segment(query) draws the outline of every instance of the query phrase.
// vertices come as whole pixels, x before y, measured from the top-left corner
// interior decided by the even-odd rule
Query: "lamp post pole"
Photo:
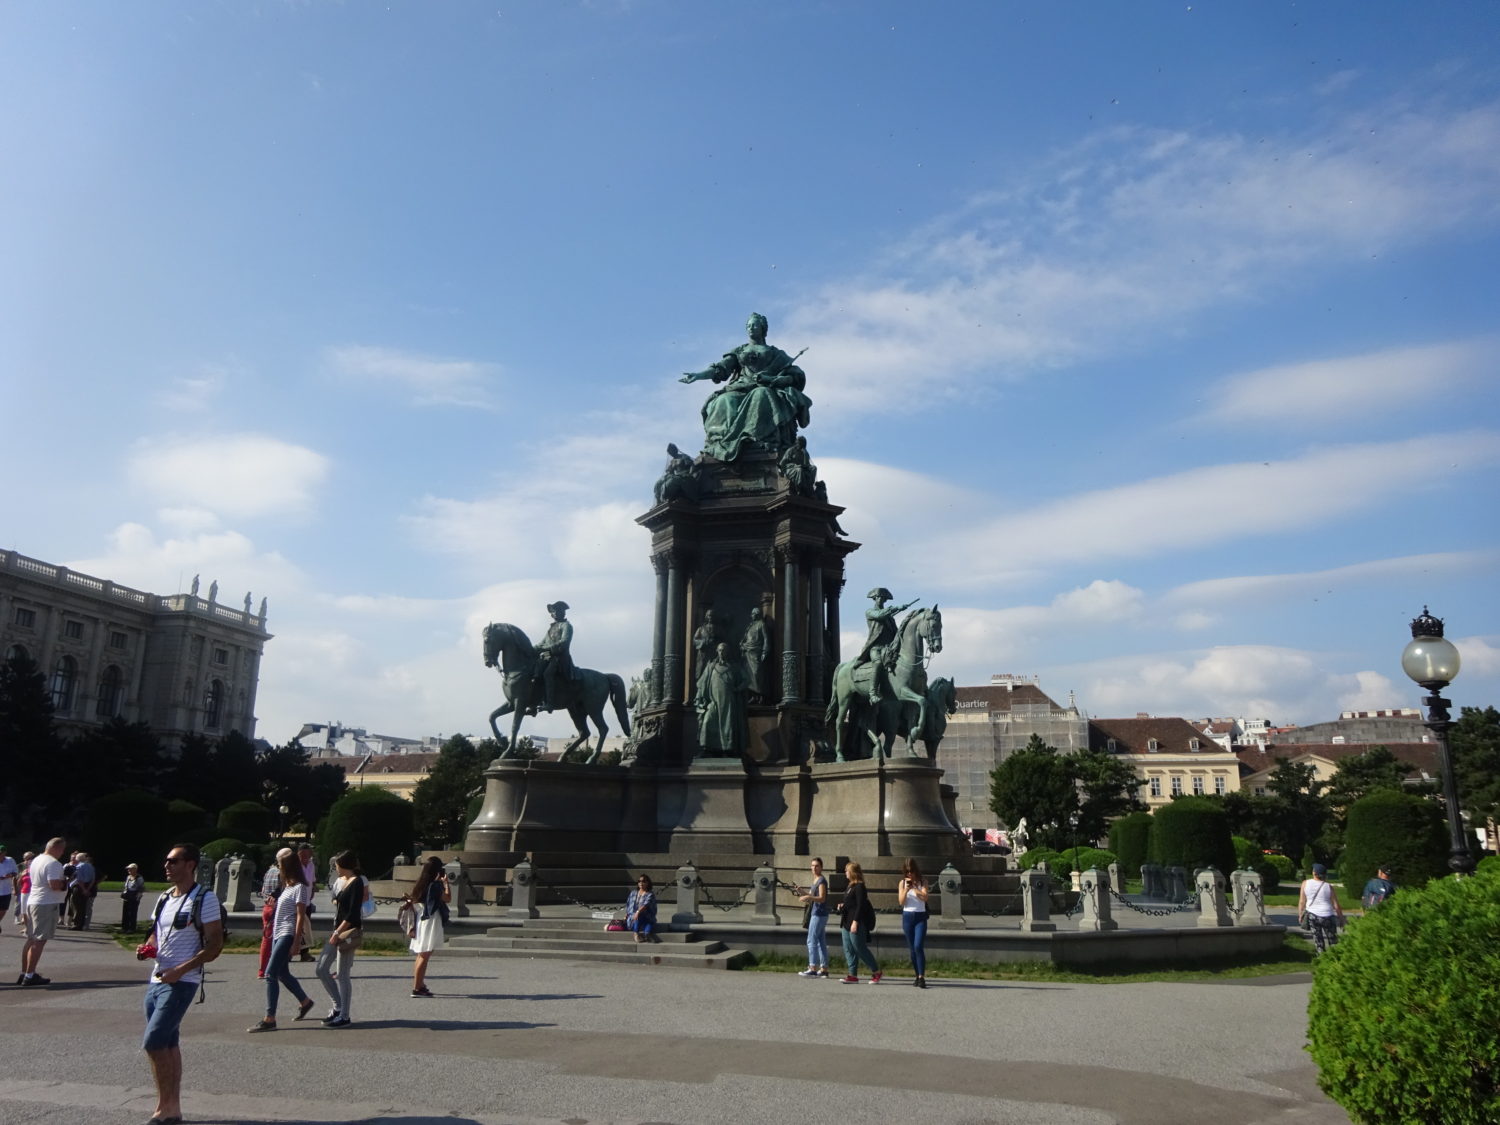
[[[1448,735],[1452,725],[1449,709],[1452,703],[1440,693],[1456,678],[1461,663],[1457,649],[1443,637],[1443,620],[1431,616],[1424,605],[1424,613],[1411,622],[1412,639],[1402,654],[1402,666],[1407,675],[1429,693],[1422,700],[1429,713],[1423,724],[1434,734],[1439,747],[1447,819],[1449,824],[1451,848],[1449,866],[1458,876],[1472,874],[1474,861],[1464,825]]]

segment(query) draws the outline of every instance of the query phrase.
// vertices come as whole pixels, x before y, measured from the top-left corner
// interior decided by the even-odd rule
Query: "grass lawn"
[[[988,980],[1010,980],[1061,983],[1106,983],[1185,982],[1245,978],[1309,971],[1314,955],[1310,942],[1288,933],[1281,949],[1272,955],[1255,958],[1225,958],[1190,963],[1174,968],[1147,968],[1125,963],[1088,969],[1060,967],[1049,963],[988,963],[928,958],[928,976],[934,978]],[[756,955],[741,967],[742,971],[793,972],[806,968],[805,961],[800,955]],[[909,962],[892,957],[886,963],[893,977],[910,977]]]
[[[99,883],[99,891],[101,895],[113,894],[117,895],[123,890],[123,881],[118,880],[112,881],[106,880]],[[159,894],[169,888],[170,884],[164,881],[160,882],[146,881],[143,896],[147,894]]]
[[[409,944],[404,939],[385,937],[366,937],[358,955],[395,956],[410,956]],[[229,934],[223,950],[224,954],[259,954],[261,938],[259,931],[251,933],[235,930]],[[145,915],[141,932],[130,934],[121,933],[117,926],[106,926],[106,931],[119,946],[132,952],[149,936],[150,918]],[[321,947],[321,941],[309,946],[316,953]]]
[[[1269,893],[1264,896],[1264,901],[1267,906],[1285,907],[1295,909],[1298,901],[1299,893],[1297,889],[1293,889],[1288,892],[1286,887],[1280,887],[1276,893]],[[1332,884],[1337,898],[1344,910],[1362,911],[1361,895],[1339,884]]]

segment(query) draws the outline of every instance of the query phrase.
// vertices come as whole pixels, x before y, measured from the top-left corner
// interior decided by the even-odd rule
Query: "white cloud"
[[[170,507],[189,507],[230,517],[256,517],[277,514],[305,514],[312,509],[316,490],[328,473],[329,459],[312,450],[261,434],[236,434],[208,437],[144,439],[136,444],[125,466],[131,483],[158,503]]]
[[[500,371],[496,365],[477,361],[429,356],[376,346],[349,345],[325,349],[326,362],[336,374],[354,381],[370,380],[388,383],[408,391],[415,405],[452,405],[473,408],[495,409],[490,387]]]
[[[1162,601],[1166,606],[1261,602],[1280,602],[1320,592],[1330,593],[1355,583],[1377,582],[1394,578],[1488,572],[1500,564],[1500,551],[1481,550],[1437,553],[1377,560],[1311,572],[1229,577],[1204,580],[1181,585],[1163,595]]]
[[[262,591],[292,591],[302,587],[302,573],[279,553],[258,551],[250,539],[237,531],[224,530],[161,539],[147,526],[132,522],[119,525],[110,534],[103,554],[70,562],[70,568],[158,594],[186,592],[193,575],[201,576],[201,592],[206,596],[210,583],[219,581],[221,603],[236,604],[240,597],[232,592],[248,589]]]
[[[210,409],[230,380],[231,376],[241,367],[237,360],[232,362],[204,364],[197,373],[179,377],[157,396],[158,403],[165,409],[185,413],[203,413]]]
[[[975,388],[1130,344],[1142,330],[1176,322],[1196,310],[1226,301],[1249,302],[1295,269],[1306,275],[1470,224],[1492,224],[1500,209],[1500,107],[1490,105],[1454,115],[1446,106],[1421,111],[1384,107],[1304,133],[1274,136],[1126,130],[1102,133],[1037,170],[918,231],[863,275],[829,284],[790,309],[778,335],[792,347],[811,346],[817,354],[819,407],[849,414],[886,410],[894,394],[906,401],[972,396]]]
[[[1346,425],[1352,419],[1412,407],[1494,370],[1498,356],[1493,340],[1387,350],[1363,355],[1278,366],[1230,376],[1211,392],[1213,402],[1206,419],[1243,424],[1268,423],[1319,428],[1333,422]]]

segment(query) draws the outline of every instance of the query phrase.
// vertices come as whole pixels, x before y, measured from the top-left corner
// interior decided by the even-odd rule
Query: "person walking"
[[[280,865],[282,859],[293,854],[292,849],[284,846],[276,854],[272,863],[268,868],[263,878],[260,890],[263,898],[262,921],[262,939],[259,952],[259,979],[265,978],[273,942],[274,915],[276,901],[283,887]]]
[[[126,874],[121,893],[122,904],[120,930],[125,933],[135,933],[137,928],[139,903],[145,888],[145,881],[141,875],[137,864],[131,863],[126,866]]]
[[[23,947],[21,973],[16,982],[24,987],[50,985],[50,979],[40,975],[37,971],[45,945],[55,934],[60,918],[60,910],[67,893],[67,879],[63,873],[62,857],[65,853],[66,839],[59,837],[49,841],[42,853],[33,860],[29,870],[31,884],[27,899],[29,934]]]
[[[15,861],[7,853],[6,845],[0,842],[0,922],[10,910],[12,900],[16,892],[16,885],[19,872]]]
[[[161,895],[154,912],[151,940],[136,949],[138,960],[154,959],[155,963],[144,1001],[146,1024],[142,1047],[147,1056],[158,1095],[156,1108],[147,1125],[177,1125],[182,1122],[180,1024],[202,983],[202,966],[218,958],[223,946],[223,912],[217,896],[207,888],[194,884],[199,852],[195,845],[179,844],[170,848],[163,867],[171,889]]]
[[[289,966],[294,951],[305,938],[308,924],[306,907],[311,894],[296,857],[289,853],[277,861],[284,887],[277,898],[273,924],[273,942],[265,979],[267,1000],[265,1017],[247,1030],[252,1033],[274,1031],[281,988],[285,986],[299,1000],[299,1010],[295,1020],[302,1020],[315,1004],[292,974]]]
[[[303,841],[297,849],[297,856],[308,891],[306,910],[309,917],[316,913],[314,898],[318,885],[316,878],[316,863],[313,849],[310,843]],[[310,925],[304,932],[302,939],[294,953],[302,962],[312,962],[316,959],[307,947],[312,935]]]
[[[626,914],[625,927],[632,931],[636,942],[651,941],[659,941],[655,933],[658,906],[651,878],[644,873],[638,879],[637,886],[628,896],[625,910]]]
[[[1391,878],[1389,865],[1383,865],[1378,868],[1376,877],[1368,880],[1362,892],[1361,905],[1366,912],[1372,910],[1396,893],[1397,887]]]
[[[848,972],[841,982],[848,984],[859,983],[858,967],[861,960],[869,965],[871,971],[870,984],[878,984],[884,975],[867,943],[867,935],[873,930],[875,922],[874,908],[870,902],[861,864],[851,861],[846,864],[845,871],[848,886],[841,908],[841,922],[843,953]]]
[[[898,882],[897,897],[902,909],[903,932],[909,949],[910,960],[915,973],[914,985],[925,990],[925,940],[929,919],[928,897],[929,891],[915,858],[908,858],[903,865],[903,878]]]
[[[23,855],[20,867],[14,912],[20,934],[24,938],[30,936],[30,918],[27,906],[27,900],[31,886],[30,866],[35,858],[35,852],[25,851]]]
[[[444,943],[446,925],[449,918],[448,904],[451,894],[441,858],[434,855],[424,861],[418,878],[407,899],[419,913],[412,933],[409,949],[416,957],[413,973],[412,997],[431,997],[433,993],[424,985],[430,955]]]
[[[826,978],[828,974],[828,948],[826,931],[829,911],[828,902],[828,882],[823,873],[823,861],[816,856],[810,863],[811,880],[807,893],[799,895],[799,900],[809,905],[807,934],[808,968],[797,975],[809,978]]]
[[[316,975],[329,995],[332,1009],[322,1022],[329,1027],[346,1027],[352,1023],[352,967],[355,955],[362,943],[362,927],[365,903],[370,895],[369,882],[362,874],[356,853],[345,849],[335,857],[336,877],[333,883],[334,927],[317,962]]]
[[[1299,917],[1305,918],[1312,932],[1316,953],[1320,954],[1338,942],[1338,929],[1343,923],[1343,911],[1333,887],[1326,879],[1326,866],[1315,863],[1311,870],[1312,877],[1301,883],[1298,905]]]

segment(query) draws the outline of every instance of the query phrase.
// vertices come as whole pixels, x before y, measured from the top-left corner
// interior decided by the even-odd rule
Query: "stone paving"
[[[285,1001],[280,1031],[252,1037],[243,1031],[261,1014],[263,994],[252,956],[227,954],[213,966],[206,1004],[194,1006],[184,1024],[185,1106],[188,1122],[597,1123],[779,1123],[823,1120],[1085,1125],[1178,1123],[1332,1125],[1349,1119],[1319,1092],[1304,1050],[1307,974],[1214,984],[1075,985],[932,980],[927,991],[911,988],[897,934],[881,938],[879,952],[893,975],[877,986],[772,974],[433,957],[429,1001],[409,997],[410,958],[362,957],[356,962],[355,1025],[341,1031],[292,1021]],[[64,932],[47,947],[42,968],[52,987],[22,990],[0,975],[0,1030],[7,1066],[0,1073],[0,1122],[107,1125],[145,1122],[155,1101],[139,1041],[145,968],[104,934]],[[21,943],[8,919],[0,944],[0,965],[18,965]],[[296,974],[325,1011],[311,965],[297,964]]]

